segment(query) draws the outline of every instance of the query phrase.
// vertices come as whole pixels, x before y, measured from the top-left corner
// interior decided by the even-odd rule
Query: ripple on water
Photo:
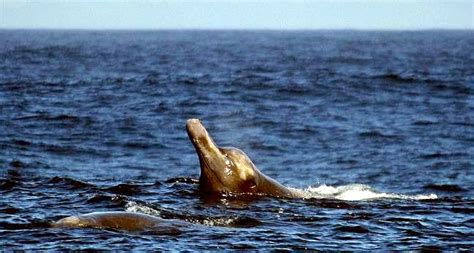
[[[0,30],[0,244],[5,250],[14,249],[54,251],[73,250],[187,251],[230,250],[335,250],[359,251],[468,250],[472,248],[473,180],[472,166],[474,129],[472,119],[473,33],[460,31],[384,32],[338,31],[156,31],[152,32]],[[281,199],[264,196],[208,196],[198,192],[199,161],[185,133],[185,119],[198,117],[203,120],[217,144],[242,148],[263,172],[301,193],[303,199]],[[95,229],[49,229],[48,224],[65,216],[100,211],[127,211],[148,213],[167,219],[174,219],[189,225],[174,231],[149,231],[145,234]]]

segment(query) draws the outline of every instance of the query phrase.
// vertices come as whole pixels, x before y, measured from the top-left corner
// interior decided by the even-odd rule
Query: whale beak
[[[211,181],[215,184],[220,181],[219,179],[227,166],[225,162],[225,156],[214,142],[199,119],[188,119],[186,125],[186,129],[189,137],[198,155],[201,167],[201,180]]]
[[[209,158],[210,155],[215,154],[221,154],[219,149],[212,139],[203,125],[199,119],[189,119],[186,124],[186,128],[188,135],[200,158]]]
[[[208,136],[208,134],[206,130],[199,119],[188,119],[186,125],[186,129],[189,137],[193,143],[194,144],[198,140],[194,140],[197,139],[199,137],[203,138],[204,136]]]

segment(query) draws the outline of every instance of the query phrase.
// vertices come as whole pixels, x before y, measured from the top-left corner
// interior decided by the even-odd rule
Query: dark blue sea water
[[[191,250],[248,249],[390,250],[447,249],[474,249],[474,33],[469,31],[376,32],[342,31],[284,32],[268,31],[4,31],[0,32],[0,248],[49,250],[80,249]],[[250,201],[230,198],[208,201],[198,193],[199,162],[184,128],[187,118],[200,118],[218,145],[237,147],[245,151],[261,171],[286,185],[303,191],[307,197],[302,199],[261,198]],[[167,219],[181,219],[189,225],[171,231],[130,232],[93,229],[65,229],[48,227],[50,223],[67,216],[93,211],[140,211]]]

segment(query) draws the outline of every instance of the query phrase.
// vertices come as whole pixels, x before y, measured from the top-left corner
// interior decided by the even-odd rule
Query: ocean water
[[[390,250],[449,250],[474,249],[474,32],[468,31],[365,32],[357,31],[58,31],[0,30],[0,248],[50,250],[74,249],[196,250],[249,249]],[[244,150],[261,171],[306,196],[300,199],[257,198],[249,200],[230,196],[210,200],[198,192],[199,162],[184,128],[187,118],[200,118],[218,145],[236,147]],[[99,211],[120,211],[124,210],[184,221],[188,225],[169,231],[128,232],[112,230],[51,228],[50,223],[66,216]]]

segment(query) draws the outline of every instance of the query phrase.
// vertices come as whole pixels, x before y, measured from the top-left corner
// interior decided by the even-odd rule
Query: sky
[[[291,0],[283,1],[271,0],[249,1],[225,0],[217,1],[193,0],[130,0],[126,1],[98,0],[0,0],[0,29],[157,29],[273,29],[277,30],[308,29],[352,29],[375,30],[408,30],[431,29],[474,29],[474,0],[400,0],[396,1],[380,0],[347,0],[343,1],[317,0]]]

